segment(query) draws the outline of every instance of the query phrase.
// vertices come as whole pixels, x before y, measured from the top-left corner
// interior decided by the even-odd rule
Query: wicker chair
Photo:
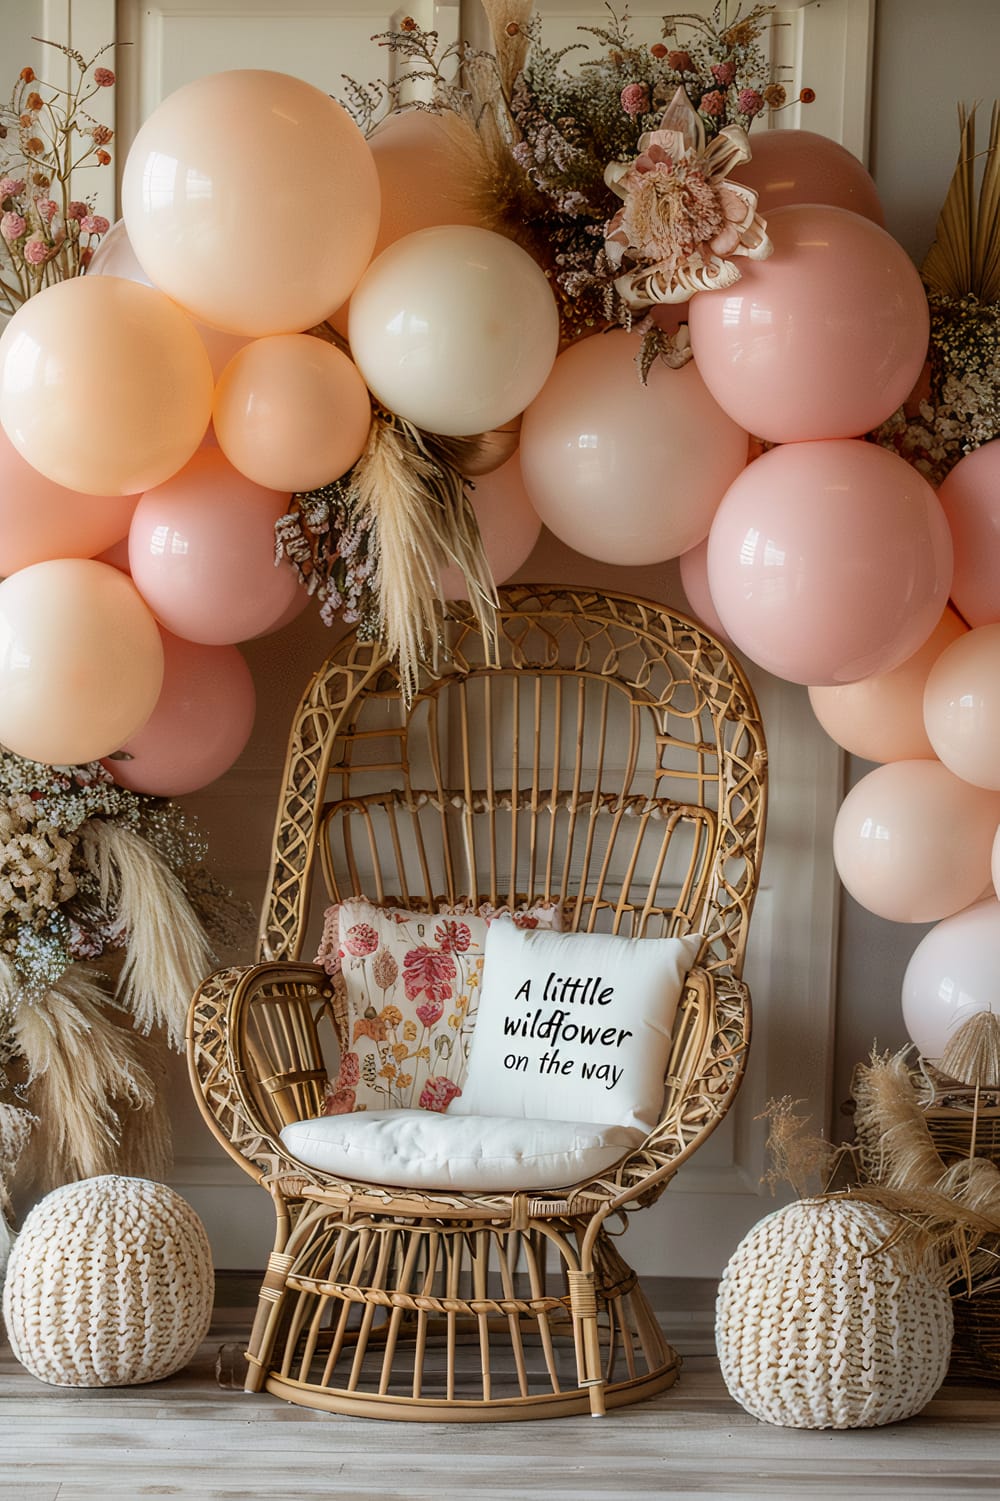
[[[766,751],[754,695],[737,663],[702,627],[653,603],[594,591],[516,586],[501,591],[498,652],[490,661],[468,605],[452,605],[439,677],[426,676],[407,707],[381,648],[347,636],[313,678],[297,713],[286,763],[258,964],[213,974],[193,998],[189,1027],[190,1070],[202,1113],[227,1151],[272,1197],[278,1225],[247,1353],[247,1385],[313,1408],[385,1418],[484,1421],[561,1415],[625,1404],[672,1385],[680,1365],[610,1234],[629,1212],[648,1206],[725,1116],[742,1078],[749,1041],[749,994],[739,978],[758,878],[765,816]],[[283,1124],[321,1114],[328,1071],[323,1032],[339,1025],[333,990],[323,970],[301,959],[316,853],[331,902],[356,894],[426,912],[447,901],[560,901],[568,928],[640,935],[704,933],[698,967],[689,976],[675,1026],[661,1121],[641,1145],[602,1178],[546,1193],[417,1192],[331,1178],[291,1158],[278,1137]]]

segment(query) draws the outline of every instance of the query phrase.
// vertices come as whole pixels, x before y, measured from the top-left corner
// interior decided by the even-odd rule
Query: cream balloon
[[[1000,794],[980,790],[958,779],[937,760],[909,760],[876,767],[850,790],[839,811],[834,829],[833,856],[841,881],[860,906],[893,922],[934,922],[958,912],[981,896],[989,881],[992,840],[1000,818]]]
[[[856,756],[878,763],[912,759],[931,759],[936,755],[924,724],[924,690],[931,669],[944,651],[967,634],[967,627],[949,605],[926,643],[896,669],[851,683],[835,686],[809,687],[809,698],[817,719],[830,738]]]
[[[540,536],[542,524],[526,493],[521,475],[519,457],[517,452],[502,466],[477,480],[471,498],[471,505],[477,519],[484,549],[495,583],[501,584],[526,562]],[[461,600],[469,598],[465,578],[457,567],[450,566],[441,573],[441,590],[443,598]]]
[[[676,371],[656,362],[643,386],[634,367],[640,340],[622,330],[583,339],[561,353],[545,386],[523,417],[520,458],[526,489],[544,524],[569,547],[604,562],[631,565],[664,561],[687,551],[705,538],[720,500],[747,463],[748,437],[714,402],[693,362]]]
[[[349,338],[353,357],[372,392],[392,411],[428,431],[449,436],[467,436],[498,428],[518,415],[538,393],[550,373],[558,348],[560,316],[544,272],[528,253],[508,239],[482,228],[449,225],[422,230],[394,242],[373,262],[352,295],[349,318]]]
[[[928,674],[923,699],[924,718],[929,741],[938,757],[957,777],[978,787],[1000,790],[1000,624],[989,624],[967,631],[940,654]]]
[[[907,966],[902,983],[902,1014],[907,1031],[923,1057],[938,1061],[958,1029],[977,1012],[990,1011],[1000,1016],[1000,903],[987,899],[940,922],[918,943]]]
[[[324,92],[301,80],[279,72],[238,69],[197,78],[168,96],[140,127],[126,160],[122,185],[122,212],[136,256],[154,283],[199,319],[229,332],[253,336],[299,331],[320,324],[348,298],[372,255],[379,224],[380,192],[372,152],[347,112]]]
[[[261,486],[278,491],[309,491],[340,477],[357,461],[364,447],[371,423],[371,405],[367,387],[353,362],[330,343],[301,333],[267,337],[246,345],[226,366],[217,384],[213,406],[213,424],[218,445],[234,467]]]
[[[86,276],[57,283],[36,294],[21,306],[0,338],[0,423],[24,459],[42,474],[66,488],[94,495],[133,495],[161,483],[180,469],[198,448],[210,418],[213,378],[208,356],[190,320],[159,291],[122,278]]]
[[[62,559],[38,563],[15,573],[0,583],[0,742],[18,755],[51,765],[85,763],[109,755],[135,734],[152,713],[160,693],[164,668],[163,646],[156,622],[130,579],[114,568],[94,560]]]

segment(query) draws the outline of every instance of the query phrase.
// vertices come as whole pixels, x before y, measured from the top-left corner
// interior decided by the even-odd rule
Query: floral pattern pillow
[[[482,906],[476,912],[450,908],[436,915],[374,905],[361,897],[328,908],[318,959],[340,989],[339,999],[347,1020],[345,1046],[336,1077],[329,1081],[326,1094],[327,1115],[370,1109],[415,1108],[444,1112],[463,1087],[479,995],[486,933],[494,919],[511,920],[520,927],[562,930],[562,913],[558,905],[540,905],[520,911]]]

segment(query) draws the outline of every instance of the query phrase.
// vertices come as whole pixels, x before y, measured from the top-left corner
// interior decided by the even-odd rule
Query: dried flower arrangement
[[[728,285],[739,277],[738,257],[764,258],[771,249],[752,189],[728,181],[730,171],[751,156],[746,133],[755,118],[788,103],[786,88],[770,79],[761,41],[774,7],[755,3],[747,12],[720,0],[710,16],[663,16],[660,39],[644,45],[633,36],[629,19],[610,8],[607,27],[580,27],[605,50],[592,56],[589,42],[557,50],[547,47],[529,0],[484,0],[494,47],[488,53],[460,43],[439,49],[438,37],[409,18],[376,39],[403,62],[405,79],[363,85],[346,78],[343,102],[367,134],[402,104],[401,89],[419,85],[428,97],[417,107],[436,113],[453,148],[466,203],[479,223],[522,245],[544,270],[557,300],[563,343],[602,329],[638,327],[637,366],[643,380],[657,358],[676,368],[691,358],[686,325],[662,328],[654,313],[659,304],[685,302],[694,290]],[[480,454],[497,434],[446,440],[378,410],[369,446],[353,469],[333,484],[296,496],[278,528],[277,554],[290,558],[307,590],[319,596],[323,618],[355,624],[370,638],[380,637],[400,662],[404,689],[412,688],[419,663],[438,651],[439,568],[450,561],[462,570],[485,637],[489,639],[495,591],[467,494]]]

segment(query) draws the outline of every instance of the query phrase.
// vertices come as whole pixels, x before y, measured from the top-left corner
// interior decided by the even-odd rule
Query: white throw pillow
[[[475,1192],[507,1192],[534,1189],[557,1189],[598,1177],[642,1142],[643,1131],[597,1123],[442,1115],[417,1109],[363,1112],[315,1118],[288,1125],[281,1132],[282,1141],[296,1160],[348,1180],[424,1189]]]
[[[686,974],[698,955],[702,937],[632,939],[613,935],[528,932],[498,922],[486,935],[481,995],[463,1094],[450,1103],[449,1115],[519,1116],[542,1119],[602,1122],[651,1129],[660,1117],[672,1026]]]

